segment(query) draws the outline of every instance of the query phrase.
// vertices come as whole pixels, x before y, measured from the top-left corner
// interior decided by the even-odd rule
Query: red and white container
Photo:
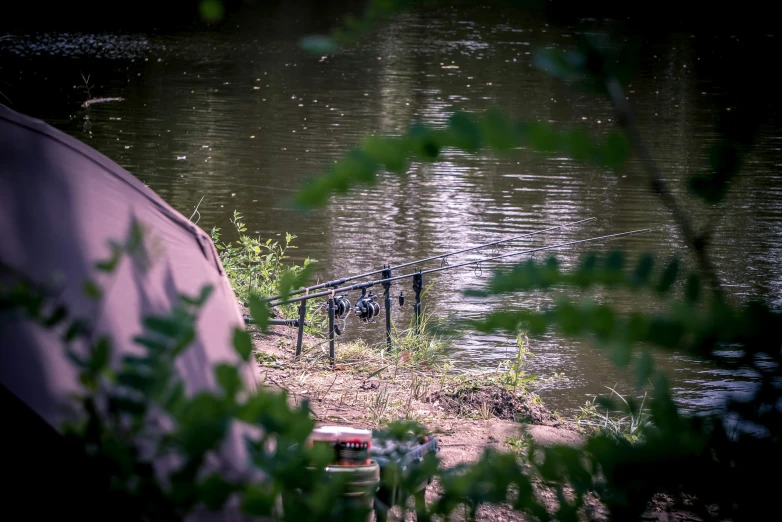
[[[334,450],[334,464],[346,466],[365,466],[369,464],[369,449],[371,445],[372,431],[368,430],[337,426],[323,426],[314,430],[310,436],[310,442],[314,444],[329,444]]]

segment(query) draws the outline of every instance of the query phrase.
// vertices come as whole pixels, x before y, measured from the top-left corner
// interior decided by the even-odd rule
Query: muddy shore
[[[337,344],[335,366],[328,365],[328,344],[322,340],[305,334],[303,353],[300,362],[294,359],[296,329],[285,326],[272,326],[265,334],[251,327],[260,382],[265,386],[286,390],[292,405],[307,400],[318,425],[340,425],[371,429],[376,429],[395,419],[411,419],[423,425],[440,441],[439,457],[446,468],[477,461],[486,449],[523,452],[528,439],[541,446],[564,444],[578,446],[584,442],[586,434],[578,425],[549,411],[536,395],[522,388],[511,390],[491,383],[477,382],[431,368],[418,368],[405,364],[404,358],[386,359],[382,350]],[[699,520],[678,500],[657,494],[640,520],[649,521]],[[483,505],[478,509],[477,521],[521,521],[529,519],[506,505]],[[606,510],[595,496],[587,499],[581,518],[590,521],[608,520]],[[555,493],[540,483],[536,488],[539,499],[554,511],[557,504]],[[442,491],[436,481],[427,488],[426,497],[430,502]],[[452,520],[461,519],[456,513]]]

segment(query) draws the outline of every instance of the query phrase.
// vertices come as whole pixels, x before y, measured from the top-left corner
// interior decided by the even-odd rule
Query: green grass
[[[243,303],[248,303],[252,294],[262,298],[280,294],[283,281],[293,279],[317,261],[309,258],[304,259],[303,266],[288,263],[288,250],[298,248],[292,244],[296,236],[286,233],[284,242],[267,239],[266,241],[247,235],[247,228],[240,213],[235,211],[231,220],[239,238],[232,242],[221,242],[221,229],[214,227],[211,232],[211,237],[219,253],[221,262],[237,297]],[[322,307],[308,305],[305,331],[313,335],[323,336],[327,319]],[[284,318],[298,318],[299,314],[297,304],[290,303],[277,308]]]
[[[519,332],[516,338],[516,357],[511,361],[503,361],[499,366],[496,373],[500,383],[506,387],[514,390],[520,387],[526,388],[526,385],[536,380],[539,376],[530,374],[529,375],[526,369],[534,355],[530,350],[528,346],[529,342],[526,332]]]
[[[579,425],[594,433],[600,433],[619,440],[623,439],[634,444],[642,441],[644,428],[650,424],[651,418],[648,410],[644,409],[644,405],[646,398],[646,393],[640,405],[636,407],[613,388],[606,386],[611,392],[608,399],[596,397],[580,408],[580,412],[574,420]],[[622,409],[618,410],[609,403],[616,404],[616,401],[611,401],[614,397],[618,398]]]
[[[388,352],[385,341],[374,346],[361,339],[342,343],[338,338],[335,348],[335,364],[345,370],[361,373],[378,373],[387,372],[395,374],[401,370],[414,370],[420,373],[438,373],[449,368],[446,358],[447,351],[451,344],[451,339],[436,332],[436,322],[430,319],[426,314],[422,314],[421,333],[417,332],[414,318],[406,329],[401,330],[392,325],[392,349]],[[302,361],[311,363],[327,362],[327,345],[325,341],[304,351]]]
[[[506,438],[505,442],[523,463],[529,463],[530,457],[530,452],[534,445],[534,441],[532,437],[529,433],[523,433],[519,435]]]
[[[416,328],[415,318],[411,319],[408,327],[402,330],[398,329],[392,324],[391,340],[392,344],[392,353],[401,365],[425,370],[442,368],[446,361],[447,350],[452,345],[452,339],[436,332],[438,328],[445,319],[435,320],[424,311],[422,311],[420,328]]]

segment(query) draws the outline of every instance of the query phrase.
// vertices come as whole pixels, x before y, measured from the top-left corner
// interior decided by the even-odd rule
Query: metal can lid
[[[311,440],[328,441],[338,441],[342,440],[361,441],[371,442],[372,433],[371,430],[360,429],[340,426],[323,426],[313,430],[310,436]]]

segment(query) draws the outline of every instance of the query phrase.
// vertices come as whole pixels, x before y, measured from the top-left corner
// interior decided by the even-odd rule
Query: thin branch
[[[722,298],[722,286],[714,266],[706,251],[706,238],[696,233],[695,229],[664,179],[660,170],[642,140],[639,129],[627,102],[624,92],[617,79],[612,77],[606,80],[606,87],[619,118],[619,122],[639,156],[649,177],[651,187],[671,213],[685,240],[693,249],[698,263],[716,297]]]

